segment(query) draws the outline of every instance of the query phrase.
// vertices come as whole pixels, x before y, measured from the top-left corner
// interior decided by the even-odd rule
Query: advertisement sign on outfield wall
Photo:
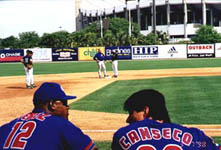
[[[134,60],[141,59],[154,59],[159,58],[159,47],[156,45],[151,45],[153,46],[149,45],[144,45],[142,46],[132,46],[132,59],[136,59]]]
[[[215,51],[214,44],[188,44],[187,47],[187,58],[208,58],[215,57]]]
[[[78,59],[78,53],[77,48],[53,48],[52,51],[52,61],[77,61]]]
[[[0,50],[0,62],[21,62],[19,61],[23,58],[24,54],[24,50],[18,49],[16,50]]]
[[[28,50],[34,51],[33,52],[33,56],[32,57],[34,62],[51,62],[52,60],[52,52],[51,48],[32,48]],[[26,49],[24,51],[24,55],[26,55],[26,51],[29,49]]]
[[[215,46],[215,57],[221,57],[221,43],[216,43]]]
[[[105,48],[103,47],[79,47],[78,50],[78,57],[79,59],[77,60],[82,61],[86,61],[93,60],[93,58],[98,51],[99,48],[101,50],[104,55],[105,53]]]
[[[132,58],[131,47],[132,46],[124,46],[120,47],[105,47],[105,53],[106,57],[108,60],[111,59],[111,52],[114,50],[118,52],[118,59],[121,60],[125,60],[130,59]]]
[[[159,58],[187,58],[187,53],[186,46],[185,44],[182,44],[178,45],[158,45],[159,51]]]

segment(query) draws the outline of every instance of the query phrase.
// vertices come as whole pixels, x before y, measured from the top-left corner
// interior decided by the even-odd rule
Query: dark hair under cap
[[[125,101],[124,106],[124,110],[128,111],[129,112],[133,112],[134,110],[138,112],[143,111],[146,106],[149,107],[149,117],[150,115],[153,119],[154,120],[162,120],[167,123],[171,123],[168,112],[166,107],[164,95],[159,92],[153,89],[146,89],[137,92],[133,94]]]
[[[32,54],[34,53],[30,50],[27,50],[26,53]]]

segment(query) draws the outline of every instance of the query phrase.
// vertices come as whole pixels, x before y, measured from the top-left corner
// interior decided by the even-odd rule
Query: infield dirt
[[[221,68],[198,68],[192,69],[170,69],[152,70],[120,71],[118,78],[103,79],[99,79],[96,72],[90,73],[57,74],[51,75],[35,75],[35,81],[36,85],[40,85],[44,82],[56,82],[62,85],[66,93],[70,95],[76,95],[78,98],[70,103],[75,101],[117,80],[147,79],[150,78],[176,77],[191,76],[217,76],[221,75]],[[36,89],[26,89],[25,84],[25,76],[15,76],[11,77],[0,77],[0,126],[26,113],[31,111],[33,107],[32,100],[33,95]],[[69,120],[79,127],[94,140],[98,141],[111,140],[114,132],[116,130],[120,127],[127,125],[125,122],[127,115],[123,114],[102,113],[100,112],[82,111],[70,110]],[[205,131],[207,135],[212,136],[221,136],[221,125],[187,125],[190,126],[199,127]],[[108,72],[109,75],[112,75],[112,72]]]

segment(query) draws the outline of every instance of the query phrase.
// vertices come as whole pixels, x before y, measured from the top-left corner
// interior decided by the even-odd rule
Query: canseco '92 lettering
[[[126,137],[124,136],[121,137],[119,141],[120,144],[123,149],[127,149],[138,142],[142,140],[143,141],[155,139],[153,140],[159,140],[163,139],[170,140],[172,139],[185,145],[188,146],[190,145],[193,139],[193,137],[190,133],[186,132],[183,133],[183,131],[176,128],[175,127],[172,131],[171,128],[163,128],[160,130],[155,128],[141,127],[143,128],[138,128],[138,133],[136,130],[132,130],[130,131],[126,134],[128,139],[129,139],[129,142],[126,142]],[[170,150],[167,148],[172,146],[177,148],[174,150],[181,150],[183,149],[178,146],[169,144],[171,145],[166,145],[164,148],[164,150]],[[150,148],[150,145],[143,145],[137,150],[142,150],[143,148],[143,146],[146,147]],[[154,150],[156,150],[155,149],[152,145],[153,149]],[[151,148],[150,150],[152,150]]]

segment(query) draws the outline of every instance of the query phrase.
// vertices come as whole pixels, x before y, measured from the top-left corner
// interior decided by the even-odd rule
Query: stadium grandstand
[[[187,39],[194,35],[196,31],[200,25],[211,25],[221,34],[221,0],[92,0],[77,0],[76,8],[77,14],[76,25],[77,31],[83,28],[92,22],[109,17],[118,17],[125,18],[132,21],[136,23],[140,26],[141,32],[142,34],[146,35],[154,31],[161,31],[167,33],[171,39],[183,38]]]

